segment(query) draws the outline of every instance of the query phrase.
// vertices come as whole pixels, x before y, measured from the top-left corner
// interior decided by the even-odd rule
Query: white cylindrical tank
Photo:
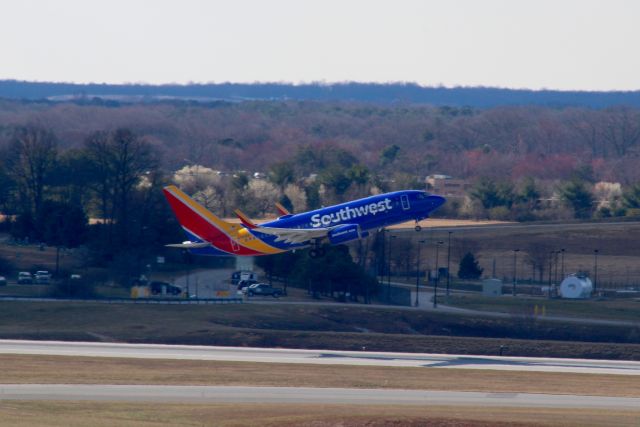
[[[570,275],[563,280],[560,286],[560,294],[562,298],[581,299],[589,298],[592,295],[593,287],[591,280],[587,277],[578,276],[574,275]]]

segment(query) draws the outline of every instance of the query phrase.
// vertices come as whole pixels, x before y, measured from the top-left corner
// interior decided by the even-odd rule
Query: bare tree
[[[613,147],[617,155],[624,156],[628,153],[629,149],[637,144],[640,139],[640,112],[631,109],[627,107],[618,107],[607,110],[604,133],[605,140]]]
[[[545,270],[549,263],[552,251],[552,246],[548,244],[537,242],[532,242],[527,245],[525,249],[526,253],[525,262],[529,264],[538,275],[539,282],[543,282]]]
[[[48,177],[54,167],[57,157],[57,139],[51,131],[34,126],[24,126],[16,129],[12,138],[7,161],[9,173],[16,183],[20,198],[23,204],[23,211],[36,215],[41,209]]]
[[[153,171],[157,166],[157,161],[148,143],[134,134],[129,129],[119,129],[112,132],[99,132],[90,136],[85,143],[85,149],[95,171],[95,179],[93,186],[100,198],[102,218],[108,223],[109,239],[113,238],[114,226],[117,231],[117,237],[123,241],[128,240],[130,205],[135,187],[143,176]]]
[[[307,198],[306,194],[302,188],[298,185],[294,184],[288,184],[283,193],[288,197],[292,204],[294,208],[295,212],[304,212],[307,208]]]
[[[280,194],[279,190],[275,185],[268,181],[255,179],[249,181],[248,187],[246,193],[247,198],[252,201],[249,212],[249,214],[263,216],[268,212],[272,212],[274,204],[278,199]]]
[[[596,157],[600,154],[604,157],[606,157],[606,151],[605,147],[601,147],[602,133],[602,120],[599,111],[580,109],[574,109],[569,114],[568,124],[571,129],[577,133],[581,141],[585,143],[590,147],[592,156]]]

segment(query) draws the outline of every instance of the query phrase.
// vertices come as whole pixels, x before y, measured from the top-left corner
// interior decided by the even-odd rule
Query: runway
[[[448,368],[515,371],[629,375],[640,375],[640,362],[628,361],[546,358],[452,355],[417,353],[398,353],[358,351],[312,350],[257,348],[171,345],[44,341],[0,340],[0,354],[21,354],[97,357],[167,359],[279,363],[290,363],[400,367],[420,367],[442,369]]]
[[[0,400],[47,400],[102,401],[196,403],[289,403],[366,405],[436,405],[557,408],[599,408],[603,409],[636,410],[640,407],[640,398],[632,398],[543,394],[458,392],[380,389],[313,388],[299,387],[244,387],[222,386],[173,386],[151,385],[79,385],[57,384],[11,384],[0,386]]]

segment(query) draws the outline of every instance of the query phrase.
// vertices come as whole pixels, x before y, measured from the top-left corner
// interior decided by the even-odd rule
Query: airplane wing
[[[295,229],[285,228],[263,227],[258,226],[252,230],[258,232],[274,236],[277,236],[275,242],[281,242],[297,244],[303,243],[315,239],[325,238],[331,230],[331,228]]]

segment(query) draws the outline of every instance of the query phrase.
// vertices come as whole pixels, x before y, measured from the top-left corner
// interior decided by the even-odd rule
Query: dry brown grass
[[[390,388],[463,391],[571,394],[640,397],[640,381],[634,376],[533,372],[422,368],[287,364],[177,360],[133,359],[21,355],[0,355],[0,365],[10,368],[0,371],[0,383],[56,383],[79,384],[126,384],[287,386],[365,388]]]
[[[640,411],[577,410],[510,408],[454,407],[438,406],[376,406],[260,404],[156,404],[102,402],[10,401],[0,404],[0,425],[21,427],[40,426],[137,426],[271,426],[275,427],[306,426],[320,427],[331,426],[355,427],[400,426],[438,426],[457,427],[470,426],[495,427],[518,426],[637,426],[640,419]]]
[[[16,270],[32,271],[35,266],[47,269],[54,272],[56,263],[56,248],[52,247],[44,247],[43,251],[36,245],[16,245],[0,244],[0,256],[10,262]],[[60,268],[64,269],[79,268],[81,264],[79,257],[68,252],[60,251]],[[17,277],[7,277],[11,280],[15,280]]]
[[[532,324],[526,319],[486,319],[442,313],[372,308],[350,304],[329,306],[265,304],[248,304],[209,306],[203,305],[160,305],[102,304],[67,302],[32,302],[0,301],[0,338],[15,339],[58,340],[69,341],[93,341],[97,340],[148,343],[267,347],[349,350],[394,351],[459,354],[497,355],[501,346],[508,346],[508,356],[526,356],[640,360],[640,344],[622,344],[610,341],[627,342],[637,332],[627,327],[573,325],[569,334],[560,327],[548,331],[543,324]],[[499,338],[483,338],[495,332],[508,336],[525,337],[555,338],[544,340]],[[569,339],[608,342],[568,342]],[[446,332],[454,336],[431,335]]]
[[[415,241],[426,238],[431,242],[440,239],[447,241],[449,230],[430,229],[434,227],[461,228],[453,230],[452,239],[451,263],[452,273],[456,273],[460,258],[467,250],[474,254],[487,274],[492,273],[495,258],[496,277],[512,278],[513,274],[513,249],[520,249],[517,259],[518,278],[521,282],[530,279],[533,273],[529,255],[540,257],[544,260],[544,282],[548,279],[548,260],[547,256],[550,252],[565,249],[564,270],[566,274],[578,271],[592,271],[594,264],[594,249],[598,248],[598,280],[601,285],[612,283],[619,285],[632,285],[640,283],[640,269],[638,265],[638,253],[640,253],[640,241],[637,237],[640,232],[640,222],[608,223],[575,223],[557,224],[521,223],[514,227],[469,227],[473,225],[482,225],[481,221],[467,224],[463,222],[430,219],[425,222],[422,234],[415,233],[410,230],[397,230],[403,239],[410,238]],[[426,267],[433,268],[429,263],[435,259],[435,244],[426,244],[423,251]]]

